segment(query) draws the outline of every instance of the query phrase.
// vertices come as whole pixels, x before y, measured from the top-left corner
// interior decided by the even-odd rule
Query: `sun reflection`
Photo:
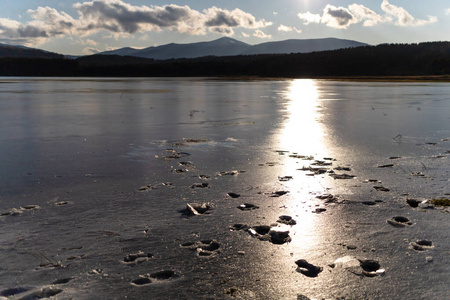
[[[288,151],[304,155],[324,155],[325,150],[323,144],[323,129],[318,121],[321,116],[318,100],[319,96],[315,80],[306,79],[293,80],[285,96],[287,101],[286,108],[288,115],[288,120],[285,125],[281,137],[281,145]]]
[[[314,252],[320,242],[320,230],[316,224],[317,214],[313,213],[320,203],[316,196],[327,192],[322,175],[307,176],[309,172],[299,171],[304,167],[308,167],[316,160],[323,160],[327,155],[327,149],[324,139],[324,129],[321,120],[323,116],[320,100],[320,94],[318,86],[320,82],[306,79],[292,80],[288,89],[282,96],[285,102],[286,118],[285,123],[281,130],[279,138],[279,145],[284,152],[283,169],[283,176],[292,176],[293,180],[284,183],[290,192],[286,205],[291,216],[302,221],[292,229],[292,233],[295,237],[290,245],[302,252]]]

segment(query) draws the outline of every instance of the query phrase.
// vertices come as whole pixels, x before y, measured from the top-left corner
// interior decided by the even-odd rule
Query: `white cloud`
[[[288,32],[297,31],[295,32],[299,33],[303,32],[295,27],[289,27],[281,24],[277,29],[278,31],[283,32]]]
[[[390,20],[385,17],[383,17],[372,10],[362,5],[358,4],[352,4],[349,6],[349,10],[358,18],[358,22],[359,22],[363,21],[363,25],[368,27]]]
[[[450,8],[447,8],[445,12],[446,15],[450,15]]]
[[[203,11],[206,18],[204,25],[211,27],[220,26],[233,27],[256,28],[260,28],[267,27],[273,24],[264,20],[257,21],[255,17],[250,14],[243,11],[237,8],[232,11],[221,9],[216,7],[212,7]]]
[[[192,9],[188,6],[171,5],[157,6],[135,6],[120,0],[95,0],[88,2],[77,3],[72,6],[78,14],[78,18],[74,18],[66,13],[49,7],[39,7],[34,10],[27,10],[32,20],[27,23],[6,19],[0,19],[0,39],[25,39],[30,40],[45,39],[70,35],[75,36],[88,36],[101,31],[111,33],[114,37],[125,36],[152,31],[168,30],[193,35],[203,35],[210,31],[232,36],[235,28],[245,28],[252,29],[263,28],[273,24],[262,19],[258,20],[251,14],[238,9],[229,10],[213,7],[200,11]]]
[[[278,28],[278,31],[288,32],[292,31],[292,28],[284,25],[280,25]]]
[[[260,28],[267,27],[273,24],[264,20],[257,21],[255,17],[250,14],[243,11],[239,9],[235,9],[232,11],[222,9],[215,7],[203,10],[205,20],[201,23],[203,23],[202,27],[207,26],[210,32],[218,33],[229,36],[234,34],[233,28],[241,27],[246,28]]]
[[[324,7],[322,15],[309,12],[303,13],[299,13],[297,16],[302,20],[304,25],[307,25],[311,23],[321,23],[333,28],[346,29],[353,24],[362,23],[364,27],[374,26],[381,23],[393,24],[399,26],[419,26],[431,23],[437,22],[437,18],[433,16],[429,16],[427,20],[417,19],[410,14],[406,9],[391,4],[386,0],[382,0],[381,9],[384,13],[383,15],[379,14],[363,5],[357,4],[352,4],[347,7],[336,7],[329,4]]]
[[[243,37],[249,37],[250,35],[244,32],[241,33]]]
[[[382,10],[392,17],[397,20],[393,23],[400,26],[418,26],[427,24],[437,22],[437,18],[430,15],[428,20],[415,19],[412,15],[403,8],[390,4],[387,0],[383,0],[381,6]]]
[[[97,46],[98,44],[96,41],[89,39],[85,40],[84,42],[86,45]]]
[[[253,35],[255,37],[263,39],[268,39],[272,38],[272,36],[264,33],[264,32],[260,30],[256,30]]]
[[[311,12],[307,12],[305,13],[298,13],[297,16],[302,20],[304,25],[308,25],[311,23],[320,23],[321,19],[321,16],[318,14],[312,14]]]

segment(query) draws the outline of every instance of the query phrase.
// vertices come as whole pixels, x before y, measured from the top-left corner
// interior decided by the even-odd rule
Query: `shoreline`
[[[399,76],[395,75],[389,76],[373,76],[369,75],[351,76],[306,76],[288,77],[240,76],[148,76],[150,77],[144,76],[9,76],[0,76],[0,78],[13,78],[22,79],[31,78],[66,79],[83,78],[92,79],[96,78],[101,79],[115,79],[140,78],[157,79],[155,78],[170,79],[178,78],[191,79],[218,80],[234,80],[238,81],[242,80],[247,81],[266,81],[281,80],[304,79],[318,80],[335,81],[345,81],[368,82],[450,82],[450,75],[415,75]]]
[[[205,78],[209,78],[214,79],[241,80],[281,80],[304,79],[320,80],[335,81],[341,81],[376,82],[450,82],[450,75],[422,75],[400,76],[367,76],[361,75],[363,76],[311,76],[289,77],[270,77],[248,76],[240,76],[208,77]],[[196,78],[194,77],[186,77],[189,78]]]

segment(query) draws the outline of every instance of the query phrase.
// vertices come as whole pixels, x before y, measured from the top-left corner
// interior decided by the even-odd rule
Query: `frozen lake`
[[[0,296],[16,299],[54,296],[59,299],[139,299],[296,299],[300,295],[313,299],[448,299],[450,274],[449,208],[422,203],[417,207],[410,206],[406,199],[425,200],[450,198],[449,170],[450,142],[450,84],[433,82],[367,82],[311,80],[239,80],[172,78],[4,78],[0,79],[0,259]],[[205,214],[191,216],[185,215],[187,203],[198,203],[210,208]],[[279,241],[272,232],[289,229],[289,239]],[[289,216],[297,222],[286,225],[277,222],[280,216]],[[380,266],[370,271],[361,266],[373,260]],[[243,203],[256,205],[251,209],[237,209]],[[264,228],[273,230],[265,235]]]

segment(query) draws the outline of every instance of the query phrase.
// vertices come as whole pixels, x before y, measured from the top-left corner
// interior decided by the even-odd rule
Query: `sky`
[[[191,1],[109,0],[0,0],[0,43],[33,47],[63,54],[78,55],[86,55],[124,47],[144,48],[172,43],[189,43],[214,40],[226,36],[251,44],[290,39],[303,39],[332,37],[359,41],[374,45],[385,43],[415,43],[431,41],[450,41],[450,0],[354,0],[350,1],[316,0],[199,0]]]

